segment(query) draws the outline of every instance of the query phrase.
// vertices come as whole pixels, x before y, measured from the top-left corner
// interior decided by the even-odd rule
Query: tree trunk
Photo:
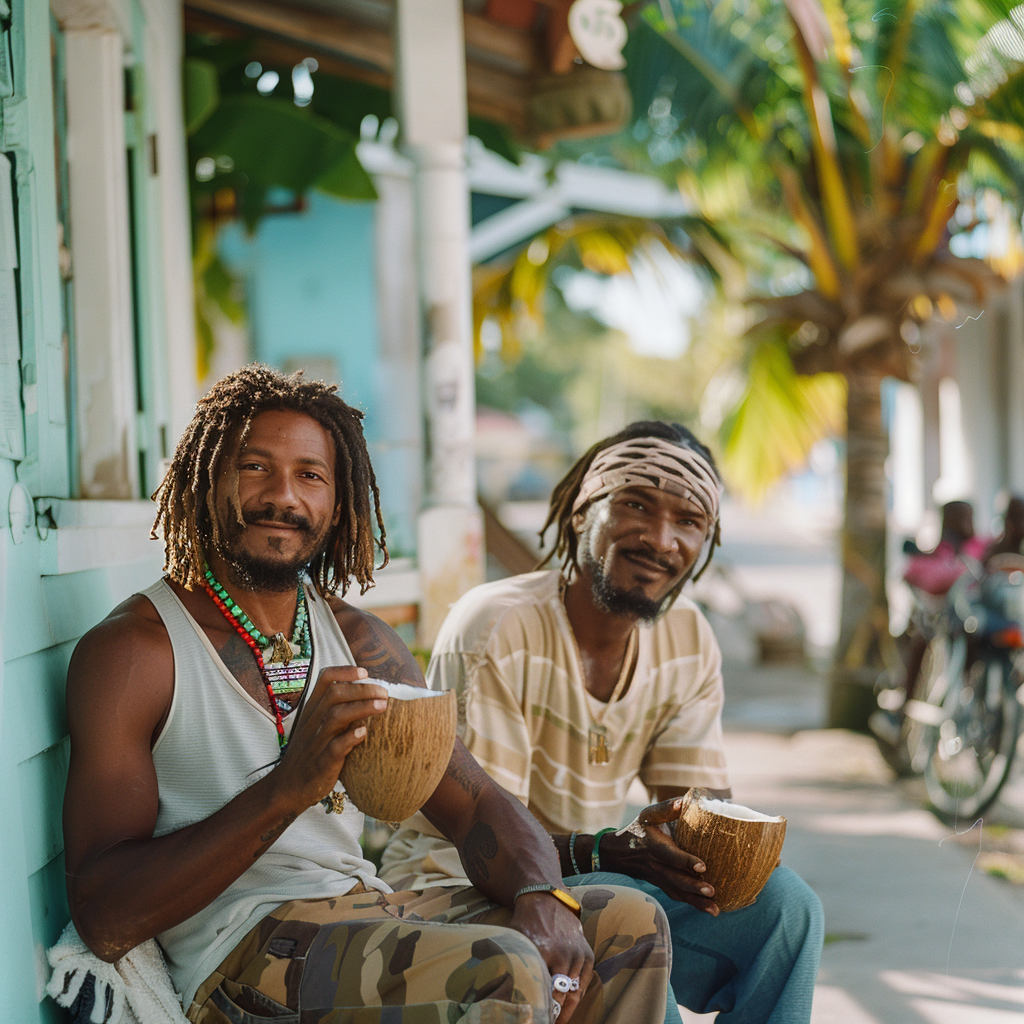
[[[888,639],[888,611],[885,587],[886,547],[886,507],[887,491],[884,465],[888,452],[888,439],[882,420],[880,373],[858,370],[848,372],[846,487],[842,548],[843,575],[840,628],[831,677],[829,726],[866,731],[868,717],[874,707],[874,685],[884,668],[882,650]]]

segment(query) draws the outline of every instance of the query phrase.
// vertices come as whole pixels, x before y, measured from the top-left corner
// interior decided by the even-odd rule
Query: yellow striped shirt
[[[706,620],[692,601],[682,598],[654,624],[639,627],[636,664],[628,688],[614,704],[603,704],[586,691],[575,643],[558,588],[557,570],[522,575],[473,588],[453,606],[437,638],[427,676],[432,689],[454,689],[459,695],[459,733],[470,752],[498,783],[522,801],[550,832],[595,831],[621,821],[630,784],[637,776],[649,788],[699,786],[722,790],[728,787],[720,720],[723,697],[720,648]],[[419,813],[404,824],[386,850],[380,877],[397,888],[416,888],[433,884],[465,884],[465,873],[455,851]],[[608,763],[589,764],[589,725],[599,720],[607,732]]]

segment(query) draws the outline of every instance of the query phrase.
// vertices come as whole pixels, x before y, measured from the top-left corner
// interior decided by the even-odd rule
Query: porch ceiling
[[[253,32],[259,39],[259,54],[269,61],[295,61],[314,54],[326,72],[390,89],[395,63],[392,34],[393,0],[185,0],[185,20],[188,31]],[[545,30],[547,8],[556,0],[544,0],[536,5],[536,25],[529,29],[513,27],[483,13],[486,0],[466,0],[464,7],[468,107],[471,114],[505,125],[521,135],[529,132],[529,100],[535,80],[550,71],[550,39]]]

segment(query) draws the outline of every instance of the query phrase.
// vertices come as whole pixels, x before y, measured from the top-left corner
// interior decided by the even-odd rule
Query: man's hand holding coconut
[[[697,1013],[721,1011],[735,1024],[808,1022],[823,938],[821,903],[801,879],[777,863],[786,821],[731,804],[721,733],[721,656],[713,632],[696,606],[679,593],[707,567],[719,538],[721,484],[711,454],[689,431],[675,424],[644,421],[594,445],[555,488],[545,529],[555,527],[556,541],[547,558],[560,566],[476,587],[453,606],[433,648],[427,679],[432,689],[457,692],[465,712],[458,731],[470,753],[493,778],[525,804],[552,834],[566,884],[628,884],[656,900],[668,916],[673,938],[672,987],[665,1009],[665,1021],[680,1021],[677,1001]],[[382,877],[398,887],[458,882],[464,875],[458,853],[423,815],[416,815],[391,839],[382,864]],[[623,830],[627,791],[638,777],[656,801]]]
[[[334,596],[352,580],[369,587],[377,549],[386,561],[383,523],[358,413],[326,385],[253,365],[225,378],[201,401],[157,495],[168,575],[118,607],[78,644],[69,669],[67,695],[72,747],[64,817],[69,902],[78,932],[97,956],[112,962],[146,939],[157,938],[188,1018],[195,1024],[257,1019],[372,1020],[374,1010],[396,1024],[439,1020],[633,1022],[666,998],[669,956],[667,920],[651,897],[617,885],[568,886],[552,840],[522,803],[494,783],[455,737],[454,695],[430,693],[412,656],[392,629]],[[389,821],[418,809],[461,859],[464,884],[393,891],[359,849],[365,809]]]

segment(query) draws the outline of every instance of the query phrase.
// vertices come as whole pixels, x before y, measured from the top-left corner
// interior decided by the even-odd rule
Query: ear
[[[570,522],[573,530],[577,535],[582,533],[586,519],[586,513],[583,509],[577,512],[572,514]]]

